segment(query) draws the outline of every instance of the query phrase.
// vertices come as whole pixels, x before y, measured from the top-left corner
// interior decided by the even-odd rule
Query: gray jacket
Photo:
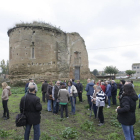
[[[60,89],[58,93],[58,100],[63,103],[68,103],[69,97],[69,95],[68,90],[64,89]]]

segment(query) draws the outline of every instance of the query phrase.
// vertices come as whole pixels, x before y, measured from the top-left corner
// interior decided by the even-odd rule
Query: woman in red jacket
[[[106,88],[103,81],[102,83],[101,81],[101,87],[104,93],[105,93],[106,89]]]

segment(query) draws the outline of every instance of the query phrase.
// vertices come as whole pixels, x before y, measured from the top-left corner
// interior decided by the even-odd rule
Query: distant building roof
[[[140,63],[134,63],[131,65],[135,65],[140,64]]]

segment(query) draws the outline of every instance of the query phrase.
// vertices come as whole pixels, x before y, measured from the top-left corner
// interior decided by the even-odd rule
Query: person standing
[[[9,119],[9,115],[8,104],[9,96],[11,95],[10,86],[7,86],[9,85],[5,82],[3,82],[2,85],[3,93],[2,91],[2,95],[1,99],[2,97],[2,102],[4,111],[2,119],[3,118],[5,120]]]
[[[93,110],[95,118],[96,120],[97,115],[97,111],[96,100],[93,100],[96,99],[96,95],[97,91],[96,89],[97,85],[94,85],[94,89],[93,98],[91,101],[92,101],[93,106]]]
[[[52,92],[53,86],[52,82],[49,82],[46,94],[48,104],[47,105],[47,109],[50,113],[52,111],[53,105],[53,101],[51,100],[53,100],[52,96]]]
[[[124,84],[123,91],[124,91],[122,95],[120,97],[120,107],[119,105],[115,111],[118,113],[118,119],[119,123],[121,123],[124,134],[126,140],[134,140],[134,133],[133,135],[134,130],[133,125],[135,124],[136,120],[135,114],[136,106],[136,102],[138,99],[138,97],[132,85],[130,84],[126,84],[125,86]]]
[[[47,81],[45,80],[43,84],[42,85],[42,90],[41,88],[42,92],[42,101],[45,102],[45,94],[47,93],[48,85]]]
[[[54,116],[56,114],[58,114],[59,108],[58,95],[58,94],[60,87],[60,81],[57,81],[55,85],[53,87],[52,91],[53,105],[53,112]]]
[[[104,123],[103,107],[105,106],[105,94],[102,90],[100,86],[97,86],[96,89],[96,98],[93,98],[94,101],[96,101],[96,105],[99,111],[98,110],[98,114],[97,114],[100,121],[100,124],[99,122],[98,126],[102,126]]]
[[[76,88],[78,93],[79,101],[80,102],[82,103],[82,98],[83,86],[80,82],[80,80],[77,80]]]
[[[75,79],[72,79],[72,85],[74,85],[76,87]]]
[[[106,85],[105,87],[104,82],[101,82],[101,87],[103,92],[105,93],[106,89]]]
[[[29,92],[28,91],[28,87],[30,82],[32,82],[32,79],[29,79],[28,83],[26,83],[25,88],[25,93]]]
[[[92,105],[90,96],[93,96],[94,90],[93,85],[94,87],[94,83],[90,81],[92,80],[88,79],[87,82],[86,88],[85,89],[87,92],[87,98],[89,106],[89,109],[87,110],[91,110],[91,107]]]
[[[67,88],[67,80],[63,80],[65,81],[63,82]]]
[[[107,108],[111,108],[110,107],[111,102],[110,104],[111,94],[111,86],[109,81],[106,81],[107,87],[106,88],[106,92],[105,93],[108,99],[108,104]]]
[[[125,80],[120,80],[120,87],[119,96],[121,96],[123,92],[123,88],[125,83]]]
[[[36,96],[35,91],[36,93],[35,89],[35,85],[31,84],[33,85],[29,85],[29,93],[22,97],[21,101],[20,102],[20,112],[23,113],[24,103],[25,100],[25,110],[24,108],[25,115],[27,119],[27,123],[25,131],[24,138],[25,140],[29,140],[30,130],[33,124],[34,134],[34,140],[39,140],[40,134],[40,120],[41,116],[40,116],[42,108],[42,105],[40,103],[40,98]]]
[[[58,99],[60,100],[59,104],[61,105],[61,118],[63,118],[63,112],[65,108],[65,114],[68,119],[68,107],[67,103],[68,105],[69,95],[68,90],[66,90],[66,86],[64,85],[62,85],[62,86],[58,93]]]
[[[111,93],[113,105],[116,105],[116,101],[117,91],[117,86],[114,80],[110,81],[112,82],[111,89]]]
[[[71,114],[74,115],[75,115],[76,107],[75,108],[75,103],[76,97],[74,97],[74,93],[77,93],[77,90],[75,86],[71,84],[73,83],[70,81],[68,83],[68,90],[70,98],[71,106]]]
[[[37,84],[35,83],[34,80],[32,79],[31,83],[32,82],[31,84],[33,83],[33,85],[35,85],[35,93],[37,93],[38,90]],[[30,84],[30,83],[29,83]]]

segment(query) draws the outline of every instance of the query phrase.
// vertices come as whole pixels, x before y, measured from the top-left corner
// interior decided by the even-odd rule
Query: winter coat
[[[106,88],[106,90],[105,94],[109,97],[111,96],[111,85],[109,83]]]
[[[136,94],[132,96],[127,96],[123,94],[121,99],[120,100],[120,107],[121,108],[117,109],[118,116],[118,120],[121,124],[128,125],[134,125],[136,121],[135,115],[136,103],[137,99],[138,101],[138,96]]]
[[[98,107],[102,106],[105,106],[105,94],[101,89],[101,91],[96,93],[96,106],[100,106]]]
[[[74,82],[72,82],[72,85],[76,86],[76,83]]]
[[[106,86],[105,85],[101,85],[101,87],[104,93],[105,93],[106,89]]]
[[[87,95],[91,95],[92,96],[94,92],[94,87],[93,89],[94,83],[88,83],[86,86],[85,90],[87,91]]]
[[[69,97],[69,95],[68,90],[64,89],[60,89],[58,93],[58,100],[62,103],[68,103]]]
[[[53,87],[50,85],[48,85],[48,90],[47,88],[46,96],[47,100],[52,100],[52,91]]]
[[[117,95],[117,87],[116,83],[113,83],[111,87],[111,95]]]
[[[77,83],[79,84],[76,84],[76,88],[78,93],[80,93],[80,90],[82,94],[83,90],[83,87],[81,83]]]
[[[68,86],[68,89],[67,90],[69,90],[69,88],[70,88],[70,93],[69,93],[69,96],[73,96],[74,93],[77,93],[77,90],[76,87],[73,85],[71,86],[71,88]],[[73,94],[71,94],[72,92]],[[69,92],[69,91],[68,92]]]
[[[12,87],[8,86],[4,89],[3,88],[2,97],[1,95],[2,100],[8,100],[10,95],[11,95],[11,93],[10,88]]]
[[[20,109],[21,113],[23,112],[24,104],[24,100],[25,100],[25,114],[27,118],[27,124],[34,125],[36,125],[40,123],[40,117],[41,119],[40,114],[41,114],[40,111],[42,110],[42,106],[40,102],[40,98],[36,96],[36,95],[32,93],[28,93],[27,95],[26,93],[26,101],[25,98],[25,96],[22,97],[20,104]]]
[[[42,85],[42,89],[41,89],[43,93],[46,93],[47,92],[48,84],[47,83],[43,83]]]
[[[123,89],[124,85],[120,85],[120,87],[119,96],[123,94]]]

